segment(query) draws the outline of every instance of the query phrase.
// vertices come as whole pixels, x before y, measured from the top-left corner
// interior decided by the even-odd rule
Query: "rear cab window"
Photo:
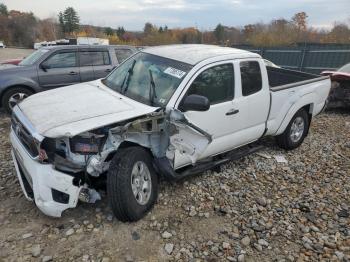
[[[244,96],[248,96],[258,92],[262,89],[262,76],[259,62],[257,61],[241,61],[239,65],[240,65],[240,73],[241,79],[242,95]]]

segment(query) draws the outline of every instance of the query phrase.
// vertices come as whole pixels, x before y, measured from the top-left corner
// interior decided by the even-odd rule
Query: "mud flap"
[[[177,110],[172,110],[170,114],[170,123],[174,126],[176,131],[170,137],[170,143],[167,154],[168,158],[172,154],[174,164],[178,158],[182,156],[180,155],[188,157],[193,165],[194,164],[201,156],[212,141],[212,136],[205,131],[196,126],[189,122],[181,111]]]

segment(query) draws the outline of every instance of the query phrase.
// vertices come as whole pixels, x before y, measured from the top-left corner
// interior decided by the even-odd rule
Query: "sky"
[[[290,19],[295,13],[303,11],[307,13],[309,25],[318,28],[330,29],[336,21],[350,24],[350,0],[237,0],[218,0],[214,1],[204,0],[104,0],[97,1],[93,0],[1,0],[7,6],[9,10],[31,11],[40,18],[45,18],[57,16],[58,12],[70,6],[77,10],[82,24],[91,24],[97,26],[109,26],[113,28],[121,26],[128,30],[142,30],[145,23],[150,22],[158,26],[166,25],[170,28],[183,27],[196,27],[202,30],[211,30],[219,23],[229,26],[242,26],[246,24],[260,22],[270,22],[271,20],[281,18]]]

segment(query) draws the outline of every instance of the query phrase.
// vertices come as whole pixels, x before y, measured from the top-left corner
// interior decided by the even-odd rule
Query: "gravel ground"
[[[34,51],[33,49],[26,49],[12,48],[8,48],[2,49],[1,47],[0,52],[0,62],[10,59],[14,59],[26,57]]]
[[[94,205],[81,204],[75,209],[66,211],[61,219],[49,218],[40,213],[31,202],[27,201],[23,196],[16,178],[10,155],[10,145],[8,138],[10,119],[0,114],[1,149],[0,154],[0,256],[0,261],[133,261],[201,261],[350,261],[350,113],[335,111],[322,114],[314,120],[309,135],[301,147],[293,151],[287,152],[277,148],[271,139],[264,141],[265,149],[258,153],[228,164],[222,167],[220,172],[209,171],[180,183],[161,182],[159,200],[150,214],[137,223],[122,223],[113,219],[108,203],[105,199]],[[278,163],[274,156],[283,155],[289,163]]]

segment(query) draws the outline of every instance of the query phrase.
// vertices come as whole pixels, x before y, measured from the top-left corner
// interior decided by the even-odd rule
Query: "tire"
[[[305,110],[304,109],[300,109],[293,117],[283,133],[280,135],[276,136],[276,140],[278,145],[282,148],[287,150],[291,150],[296,148],[300,146],[308,133],[310,121],[309,120],[309,116]],[[295,130],[295,126],[292,125],[294,124],[299,127]],[[301,122],[303,126],[302,131],[301,130]],[[296,131],[299,130],[299,132]]]
[[[158,177],[152,165],[152,158],[149,152],[140,147],[130,147],[128,148],[120,149],[113,158],[110,165],[107,176],[107,195],[113,212],[117,219],[124,222],[134,222],[144,217],[154,205],[158,196]],[[147,176],[150,178],[151,181],[139,178]],[[149,188],[146,190],[140,190],[141,184],[143,188]],[[139,173],[141,174],[138,176],[132,174]],[[136,168],[134,173],[132,172],[134,168]],[[144,172],[138,172],[142,169]],[[139,189],[135,184],[139,185]],[[142,165],[146,165],[141,168]],[[148,170],[148,176],[146,166]]]
[[[3,96],[2,99],[1,103],[6,112],[10,114],[12,113],[12,110],[15,105],[20,102],[27,97],[33,94],[34,93],[30,90],[24,87],[13,87],[6,91]],[[12,104],[10,101],[13,98],[14,99]],[[19,100],[16,103],[15,99]]]

